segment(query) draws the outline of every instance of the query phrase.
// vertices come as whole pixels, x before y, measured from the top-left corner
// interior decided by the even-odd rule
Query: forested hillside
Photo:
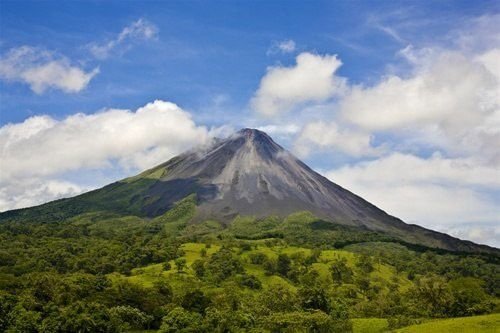
[[[213,220],[191,224],[196,209],[194,196],[183,200],[165,214],[151,219],[100,212],[89,213],[51,223],[35,221],[6,221],[0,224],[0,331],[15,332],[121,332],[133,330],[158,330],[162,332],[317,332],[382,331],[424,322],[434,318],[461,317],[497,312],[500,289],[498,256],[448,253],[401,243],[384,235],[324,222],[307,212],[296,213],[285,218],[270,217],[258,220],[248,217],[237,217],[229,226]]]

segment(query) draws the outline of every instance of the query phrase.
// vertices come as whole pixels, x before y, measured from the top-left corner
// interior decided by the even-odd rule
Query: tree
[[[253,264],[260,264],[264,263],[267,259],[267,257],[264,253],[258,252],[256,253],[250,253],[249,256],[250,262]]]
[[[299,289],[298,293],[301,305],[303,309],[308,310],[320,310],[326,313],[330,313],[330,304],[328,296],[325,290],[321,285],[316,284],[312,285],[304,286]]]
[[[205,261],[200,259],[196,259],[198,260],[195,260],[191,266],[191,267],[195,273],[196,276],[201,279],[202,278],[205,276]]]
[[[207,263],[206,268],[210,273],[211,277],[213,278],[214,282],[218,283],[238,273],[242,273],[244,271],[241,262],[233,254],[230,249],[224,247],[212,255]]]
[[[291,262],[290,258],[285,254],[279,254],[277,261],[276,268],[277,272],[281,275],[285,277],[287,276],[290,270]]]
[[[262,289],[262,284],[258,278],[256,276],[252,275],[246,275],[246,274],[241,277],[240,284],[251,289],[257,290]]]
[[[270,276],[275,274],[277,270],[277,264],[275,260],[267,258],[263,263],[263,267],[266,275]]]
[[[111,321],[115,327],[117,327],[121,330],[127,331],[132,330],[138,330],[147,327],[147,325],[153,318],[147,315],[138,309],[128,306],[116,306],[109,310]]]
[[[333,282],[338,284],[347,283],[351,283],[353,274],[352,269],[347,265],[347,261],[345,257],[340,259],[335,259],[332,263],[330,267],[330,270]]]
[[[415,286],[411,289],[409,294],[410,300],[417,304],[414,305],[421,316],[442,317],[448,313],[449,307],[453,302],[453,296],[449,287],[445,279],[441,277],[433,275],[428,275],[418,280]]]
[[[194,312],[190,312],[186,310],[181,307],[176,307],[169,312],[165,317],[163,317],[161,326],[158,333],[194,332],[198,332],[202,331],[202,316],[198,313]]]
[[[173,291],[171,286],[167,281],[163,280],[158,280],[160,281],[155,281],[153,285],[154,286],[154,290],[157,294],[161,296],[162,300],[160,301],[163,303],[169,303],[172,299],[173,295]]]
[[[311,265],[314,263],[318,262],[322,252],[320,249],[314,249],[310,252],[312,253],[305,259],[305,264],[307,265]]]
[[[10,313],[13,309],[16,304],[17,300],[15,296],[5,292],[1,291],[0,292],[0,332],[4,331],[9,327],[11,318],[10,317]]]
[[[92,302],[93,303],[87,303],[79,301],[72,304],[63,310],[60,315],[61,331],[66,332],[111,332],[119,330],[116,323],[111,320],[110,312],[104,305]]]
[[[38,332],[39,325],[41,321],[41,313],[25,309],[23,306],[18,305],[10,312],[10,323],[9,328],[5,331],[9,333],[22,332]]]
[[[370,257],[364,254],[362,254],[359,258],[357,263],[356,264],[356,265],[362,272],[366,274],[371,273],[374,269],[372,261]]]
[[[185,267],[187,262],[186,259],[181,257],[182,258],[177,258],[174,262],[176,266],[177,270],[179,273],[182,272]]]
[[[349,319],[349,307],[345,299],[341,298],[342,297],[338,297],[330,301],[330,316],[333,320],[332,329],[333,332],[352,332],[352,323]]]
[[[259,303],[262,307],[262,311],[266,313],[285,312],[297,310],[299,309],[297,295],[289,288],[281,284],[277,284],[271,288],[264,290],[259,300]]]
[[[452,316],[468,316],[486,313],[493,309],[494,305],[485,292],[481,284],[480,280],[473,278],[461,278],[450,281],[449,285],[453,298],[453,302],[451,305],[449,314]]]
[[[196,290],[189,292],[185,294],[182,300],[182,307],[187,310],[197,312],[204,315],[206,309],[209,305],[211,301],[201,290],[197,289]]]
[[[348,330],[334,330],[335,324],[332,318],[322,311],[312,311],[310,312],[300,312],[278,313],[274,313],[264,318],[263,326],[271,332],[315,332],[322,333],[351,332]]]
[[[219,308],[209,307],[206,312],[205,319],[205,324],[207,332],[240,332],[247,331],[255,326],[256,319],[250,313],[244,312],[240,310],[220,309]]]

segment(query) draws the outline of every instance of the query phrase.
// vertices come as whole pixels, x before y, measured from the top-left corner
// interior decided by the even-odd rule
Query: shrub
[[[262,289],[262,284],[258,278],[253,275],[244,275],[241,277],[240,284],[243,286],[247,287],[251,289],[256,289],[254,290]]]
[[[249,258],[251,263],[254,264],[261,264],[265,262],[268,258],[267,257],[264,253],[258,252],[257,253],[253,253],[249,254]]]

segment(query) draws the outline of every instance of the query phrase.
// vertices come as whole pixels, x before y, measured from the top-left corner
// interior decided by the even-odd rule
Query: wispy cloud
[[[268,50],[267,53],[268,55],[272,54],[281,53],[291,53],[295,51],[296,49],[296,45],[295,41],[291,39],[287,39],[287,40],[278,41],[274,42]]]
[[[138,40],[148,40],[156,38],[158,34],[158,29],[156,25],[142,18],[127,26],[113,39],[101,44],[93,43],[89,45],[90,52],[98,59],[104,59],[109,57],[114,50],[127,48],[131,42]]]
[[[8,81],[13,81],[22,82],[28,84],[35,93],[40,94],[51,88],[61,90],[67,93],[76,93],[81,91],[87,86],[94,76],[99,73],[99,68],[95,68],[88,72],[76,65],[71,64],[70,60],[66,57],[47,50],[28,46],[23,46],[16,48],[12,48],[0,58],[0,79]]]
[[[401,43],[405,43],[406,42],[394,28],[387,26],[382,25],[380,24],[376,24],[375,27],[386,34],[393,38],[395,40]]]

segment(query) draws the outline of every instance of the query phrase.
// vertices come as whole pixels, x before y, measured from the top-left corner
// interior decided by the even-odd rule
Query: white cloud
[[[296,45],[295,41],[294,41],[290,39],[286,40],[283,40],[278,42],[274,42],[271,46],[267,52],[267,56],[268,55],[279,53],[291,53],[295,51],[296,49]]]
[[[461,52],[427,48],[422,50],[407,48],[401,52],[413,66],[413,72],[407,77],[393,75],[386,77],[376,85],[371,87],[356,86],[341,100],[340,105],[343,120],[364,130],[374,133],[390,133],[398,138],[400,145],[419,147],[430,147],[443,150],[450,154],[463,156],[478,155],[494,164],[500,163],[500,95],[499,56],[500,48],[493,48],[475,56],[467,56]]]
[[[291,135],[296,134],[300,131],[300,127],[298,125],[294,124],[285,124],[281,125],[273,124],[271,125],[266,125],[258,127],[257,128],[257,129],[265,132],[270,135]]]
[[[75,93],[84,89],[89,83],[93,77],[99,73],[99,69],[96,68],[88,72],[77,66],[71,64],[68,58],[62,56],[58,56],[51,52],[45,50],[27,46],[10,49],[7,53],[0,58],[0,79],[11,81],[16,81],[28,84],[35,93],[41,94],[50,88],[62,90],[67,93]]]
[[[27,179],[50,176],[73,170],[99,168],[104,168],[116,161],[124,168],[143,169],[164,161],[192,146],[205,141],[208,137],[208,130],[195,124],[190,114],[172,103],[158,100],[134,111],[110,109],[93,114],[76,114],[59,121],[47,116],[35,116],[17,124],[8,124],[0,128],[0,182],[2,186],[16,179],[23,178]]]
[[[334,55],[327,55],[323,56],[305,52],[298,55],[296,59],[296,65],[292,67],[283,67],[281,66],[269,67],[266,74],[261,80],[260,85],[251,102],[253,109],[262,115],[273,116],[291,110],[296,106],[308,102],[322,102],[342,92],[345,85],[345,80],[334,75],[336,71],[342,64],[340,60]]]
[[[305,125],[300,132],[294,143],[294,152],[303,157],[307,156],[313,150],[321,149],[324,150],[336,150],[352,156],[378,155],[382,150],[371,147],[372,138],[370,134],[365,132],[354,130],[347,128],[341,128],[334,122],[315,121]]]
[[[445,229],[444,231],[458,238],[471,240],[477,243],[484,244],[488,244],[500,248],[500,226],[492,224],[478,224],[472,225],[466,224],[464,225],[453,226],[448,229]]]
[[[413,155],[395,153],[386,157],[371,161],[343,167],[326,173],[327,177],[333,181],[361,196],[390,213],[401,218],[407,222],[416,223],[431,228],[444,231],[449,230],[455,226],[463,224],[468,228],[477,227],[481,223],[496,223],[500,214],[500,208],[494,198],[488,195],[488,190],[496,190],[500,185],[500,170],[495,167],[479,164],[471,159],[449,159],[436,155],[428,159],[421,158]]]
[[[314,60],[318,68],[301,64],[298,56],[296,65],[291,67],[269,67],[252,101],[253,108],[263,115],[278,115],[294,109],[293,116],[281,117],[284,123],[270,130],[282,130],[288,121],[301,126],[294,136],[293,151],[304,157],[311,152],[326,154],[338,152],[356,158],[353,164],[329,172],[328,176],[336,182],[404,220],[473,240],[490,244],[500,244],[500,229],[491,230],[491,225],[498,225],[500,213],[498,202],[500,195],[500,32],[497,15],[480,17],[461,24],[461,28],[442,38],[448,42],[447,46],[433,44],[418,48],[410,45],[396,55],[403,58],[404,64],[388,66],[388,74],[372,85],[349,86],[335,75],[341,61],[335,66],[320,67],[324,59],[318,55]],[[399,32],[383,22],[373,22],[377,28],[400,42],[404,41]],[[332,82],[342,82],[335,96]],[[322,80],[314,76],[323,72]]]
[[[474,125],[480,123],[485,116],[493,112],[497,101],[491,100],[491,92],[497,88],[498,83],[494,75],[483,66],[468,59],[464,56],[453,52],[444,52],[428,67],[421,68],[417,67],[416,72],[410,78],[402,78],[398,76],[389,76],[375,86],[370,88],[354,87],[342,102],[342,110],[345,117],[353,123],[370,130],[384,130],[432,123],[453,130],[459,127]]]
[[[296,50],[296,45],[294,41],[292,40],[285,40],[280,42],[279,42],[277,46],[283,53],[290,53]]]
[[[435,154],[428,159],[409,154],[393,153],[379,159],[359,163],[353,166],[347,166],[336,171],[335,175],[345,180],[351,175],[355,175],[356,182],[376,186],[382,183],[392,186],[400,184],[404,185],[416,183],[428,183],[440,185],[480,186],[486,188],[493,188],[500,187],[500,169],[493,166],[483,165],[470,158],[445,158],[439,154]]]
[[[49,201],[72,196],[79,194],[86,190],[78,185],[70,182],[53,179],[14,179],[3,185],[0,189],[0,211],[28,207],[40,204]]]
[[[110,56],[113,51],[119,47],[126,46],[130,42],[136,40],[147,40],[156,38],[158,34],[158,28],[150,22],[141,18],[126,27],[113,39],[103,44],[98,44],[94,43],[89,45],[89,49],[94,56],[99,59],[104,59]]]

